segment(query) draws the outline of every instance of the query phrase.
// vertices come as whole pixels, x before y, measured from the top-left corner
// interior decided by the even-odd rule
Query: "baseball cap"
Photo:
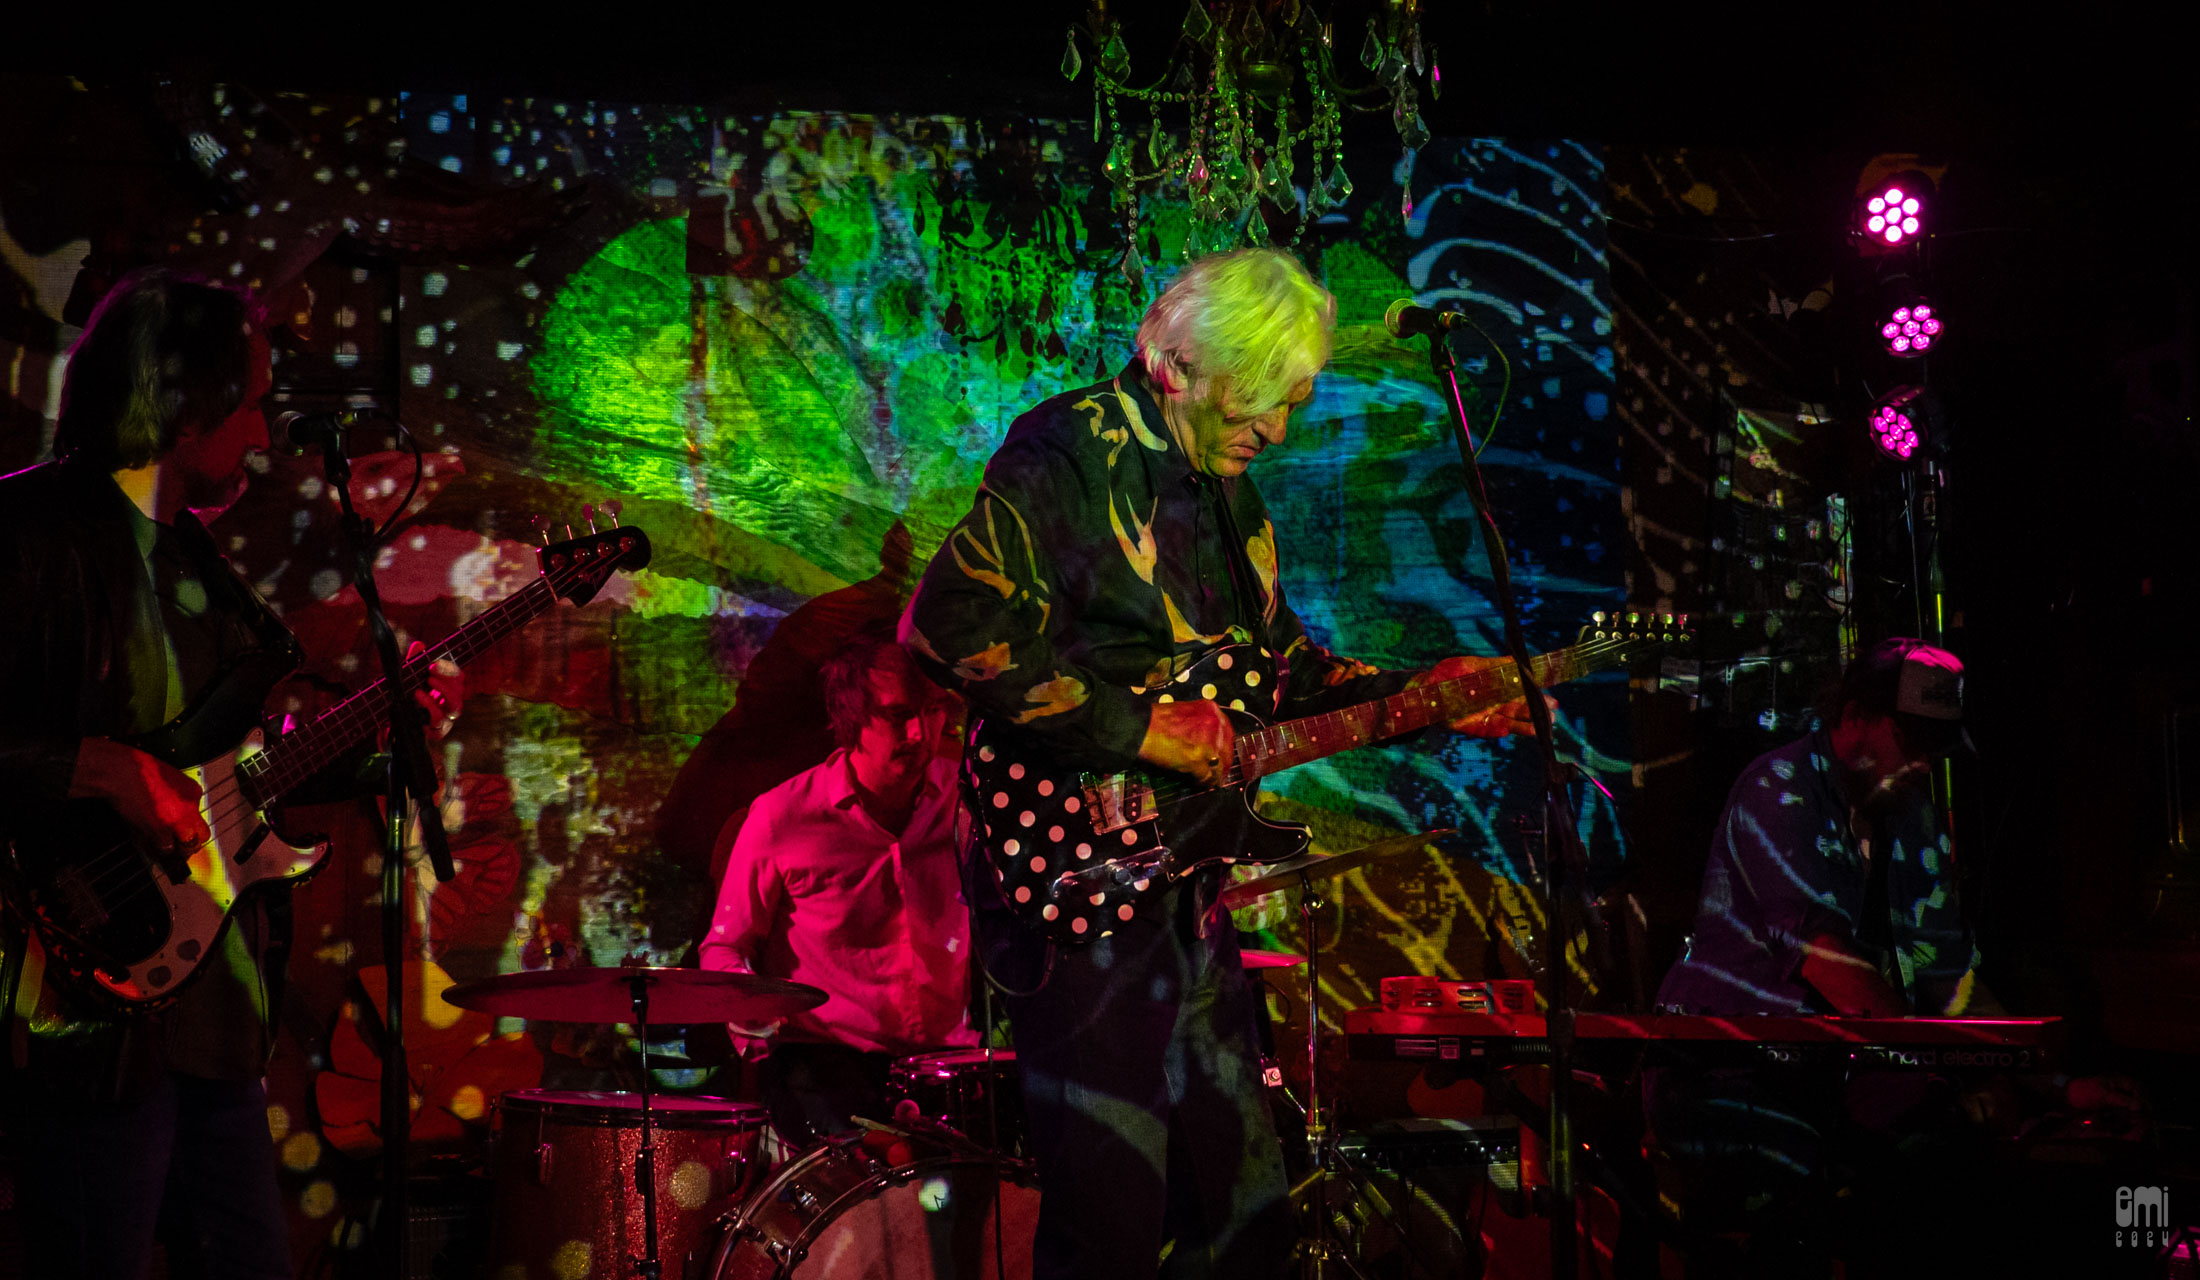
[[[1942,649],[1918,642],[1904,654],[1898,678],[1894,710],[1905,734],[1920,748],[1934,755],[1944,755],[1971,744],[1962,722],[1963,663],[1953,654]]]

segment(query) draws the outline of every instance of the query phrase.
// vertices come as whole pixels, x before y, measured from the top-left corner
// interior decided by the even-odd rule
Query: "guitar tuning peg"
[[[622,508],[622,502],[617,499],[610,499],[604,503],[602,509],[608,515],[612,528],[620,528],[620,515]]]
[[[591,504],[584,504],[583,511],[584,520],[592,536],[596,531],[595,518],[596,508]]]
[[[564,526],[567,540],[571,540],[574,536],[572,524],[568,523]]]
[[[533,527],[543,546],[549,546],[550,540],[548,522],[540,513],[528,516],[529,523]]]
[[[1592,618],[1595,625],[1600,628],[1604,625],[1607,616],[1605,611],[1599,610],[1592,613]]]

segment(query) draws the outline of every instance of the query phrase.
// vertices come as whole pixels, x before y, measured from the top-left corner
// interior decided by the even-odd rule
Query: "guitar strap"
[[[1268,647],[1257,579],[1247,555],[1245,542],[1235,520],[1231,505],[1237,480],[1200,476],[1201,482],[1207,485],[1224,546],[1224,557],[1230,580],[1233,608],[1232,626],[1264,647]],[[1276,711],[1280,713],[1285,690],[1289,688],[1290,660],[1286,653],[1277,648],[1271,655],[1276,666],[1276,674],[1273,683]]]
[[[176,540],[195,569],[210,598],[218,597],[250,628],[262,647],[303,658],[295,637],[253,589],[248,587],[218,550],[209,532],[191,511],[186,510],[178,514],[172,526],[177,536]]]
[[[1234,494],[1235,481],[1202,476],[1200,480],[1207,490],[1224,546],[1224,559],[1230,583],[1232,603],[1232,625],[1254,635],[1259,635],[1260,610],[1257,605],[1258,593],[1253,573],[1231,507],[1231,499]]]
[[[1238,480],[1201,476],[1215,514],[1230,582],[1232,602],[1232,632],[1254,638],[1263,649],[1269,649],[1257,581],[1248,557],[1246,544],[1233,515],[1232,502]],[[1196,936],[1205,939],[1213,928],[1229,926],[1230,915],[1222,902],[1222,885],[1228,877],[1210,874],[1197,877],[1192,886]],[[1276,676],[1272,683],[1278,711],[1289,680],[1289,659],[1283,652],[1275,651]]]

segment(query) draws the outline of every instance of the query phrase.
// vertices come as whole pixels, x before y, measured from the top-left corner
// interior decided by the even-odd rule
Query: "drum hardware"
[[[977,1142],[949,1125],[919,1113],[904,1117],[897,1115],[896,1123],[886,1123],[859,1117],[850,1117],[865,1134],[878,1134],[900,1139],[925,1138],[936,1140],[959,1153],[979,1159],[999,1159],[1002,1153]]]
[[[1221,899],[1223,906],[1233,910],[1241,908],[1270,893],[1282,891],[1306,882],[1311,877],[1330,878],[1382,858],[1421,849],[1430,843],[1456,833],[1455,829],[1439,828],[1427,832],[1386,838],[1352,850],[1330,855],[1308,854],[1266,867],[1263,875],[1234,882],[1224,889]]]
[[[639,1280],[662,1280],[656,1178],[655,1108],[652,1100],[649,1034],[653,995],[660,1021],[671,1024],[767,1021],[825,1003],[826,992],[804,984],[746,974],[652,967],[620,967],[554,970],[501,975],[451,987],[441,997],[449,1004],[493,1014],[538,1020],[633,1024],[640,1048],[640,1142],[634,1157],[634,1181],[643,1204],[643,1256],[627,1260]]]
[[[1344,853],[1322,857],[1307,856],[1277,865],[1262,876],[1232,884],[1223,894],[1222,903],[1233,908],[1296,883],[1301,893],[1300,913],[1305,942],[1305,1011],[1307,1019],[1308,1082],[1304,1107],[1311,1171],[1291,1189],[1291,1199],[1314,1220],[1303,1232],[1295,1250],[1310,1280],[1321,1280],[1337,1274],[1361,1275],[1350,1259],[1349,1242],[1338,1239],[1333,1202],[1333,1183],[1343,1183],[1348,1193],[1359,1176],[1331,1133],[1320,1057],[1318,1004],[1322,952],[1317,917],[1325,905],[1319,882],[1382,857],[1417,850],[1450,831],[1441,830],[1393,837]]]
[[[792,1159],[720,1221],[720,1238],[702,1280],[842,1280],[847,1277],[900,1277],[906,1280],[1027,1280],[1039,1195],[1029,1162],[1003,1158],[944,1128],[859,1121],[860,1130],[831,1137]]]
[[[898,1060],[889,1071],[889,1089],[898,1096],[893,1115],[894,1122],[916,1124],[952,1134],[995,1154],[1018,1157],[1026,1155],[1020,1078],[1014,1051],[987,1047],[930,1053]]]

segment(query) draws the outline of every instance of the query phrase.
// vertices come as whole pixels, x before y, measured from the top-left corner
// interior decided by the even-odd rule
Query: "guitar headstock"
[[[616,571],[639,569],[647,565],[653,552],[648,537],[637,527],[614,526],[600,531],[594,528],[593,511],[588,512],[589,533],[542,546],[537,552],[541,572],[557,595],[576,604],[586,604]]]
[[[1695,637],[1690,615],[1623,609],[1609,612],[1600,610],[1591,615],[1591,621],[1581,629],[1579,642],[1616,645],[1629,649],[1671,648],[1680,649],[1691,645]]]

